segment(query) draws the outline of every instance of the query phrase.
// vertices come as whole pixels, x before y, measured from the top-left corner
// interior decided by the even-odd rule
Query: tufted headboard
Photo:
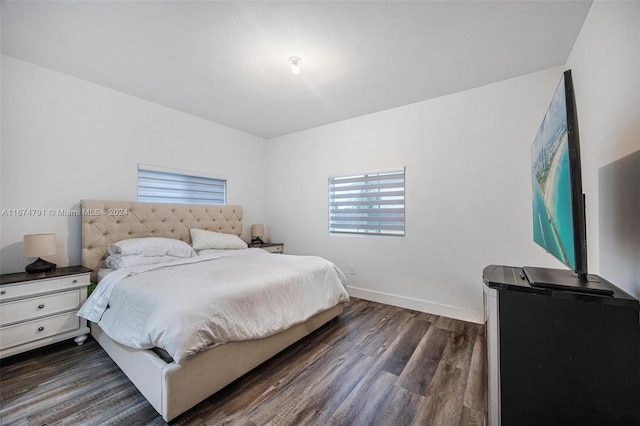
[[[97,281],[97,270],[105,266],[108,245],[129,238],[150,237],[162,237],[179,239],[190,243],[190,227],[242,236],[242,207],[229,205],[178,204],[96,200],[81,200],[82,222],[82,265],[92,269],[92,281]]]

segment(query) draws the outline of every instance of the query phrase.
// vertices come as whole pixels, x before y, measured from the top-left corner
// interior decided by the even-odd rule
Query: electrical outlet
[[[352,264],[350,266],[350,275],[356,275],[356,265]]]

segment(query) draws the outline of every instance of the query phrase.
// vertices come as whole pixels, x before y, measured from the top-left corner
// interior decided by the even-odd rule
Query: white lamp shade
[[[50,256],[56,254],[56,247],[57,243],[56,238],[56,234],[52,233],[47,234],[28,234],[23,236],[24,247],[24,251],[23,253],[25,257],[35,257]]]
[[[251,234],[252,238],[256,237],[260,237],[264,236],[264,226],[261,224],[256,224],[251,226]]]

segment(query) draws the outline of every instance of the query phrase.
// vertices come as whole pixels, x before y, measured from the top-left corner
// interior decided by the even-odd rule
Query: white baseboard
[[[484,316],[483,312],[473,311],[439,303],[381,292],[349,286],[347,288],[349,295],[357,298],[414,310],[431,314],[443,316],[454,319],[482,324],[484,323]]]

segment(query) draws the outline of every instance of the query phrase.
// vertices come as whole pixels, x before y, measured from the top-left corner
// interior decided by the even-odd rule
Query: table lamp
[[[251,226],[251,245],[260,245],[265,243],[260,238],[264,236],[264,226],[261,224],[256,224]]]
[[[52,233],[47,234],[28,234],[23,236],[24,248],[24,252],[23,253],[25,257],[38,257],[38,259],[24,268],[27,273],[37,273],[50,271],[56,269],[56,264],[41,259],[42,256],[50,256],[56,254],[56,234]]]

